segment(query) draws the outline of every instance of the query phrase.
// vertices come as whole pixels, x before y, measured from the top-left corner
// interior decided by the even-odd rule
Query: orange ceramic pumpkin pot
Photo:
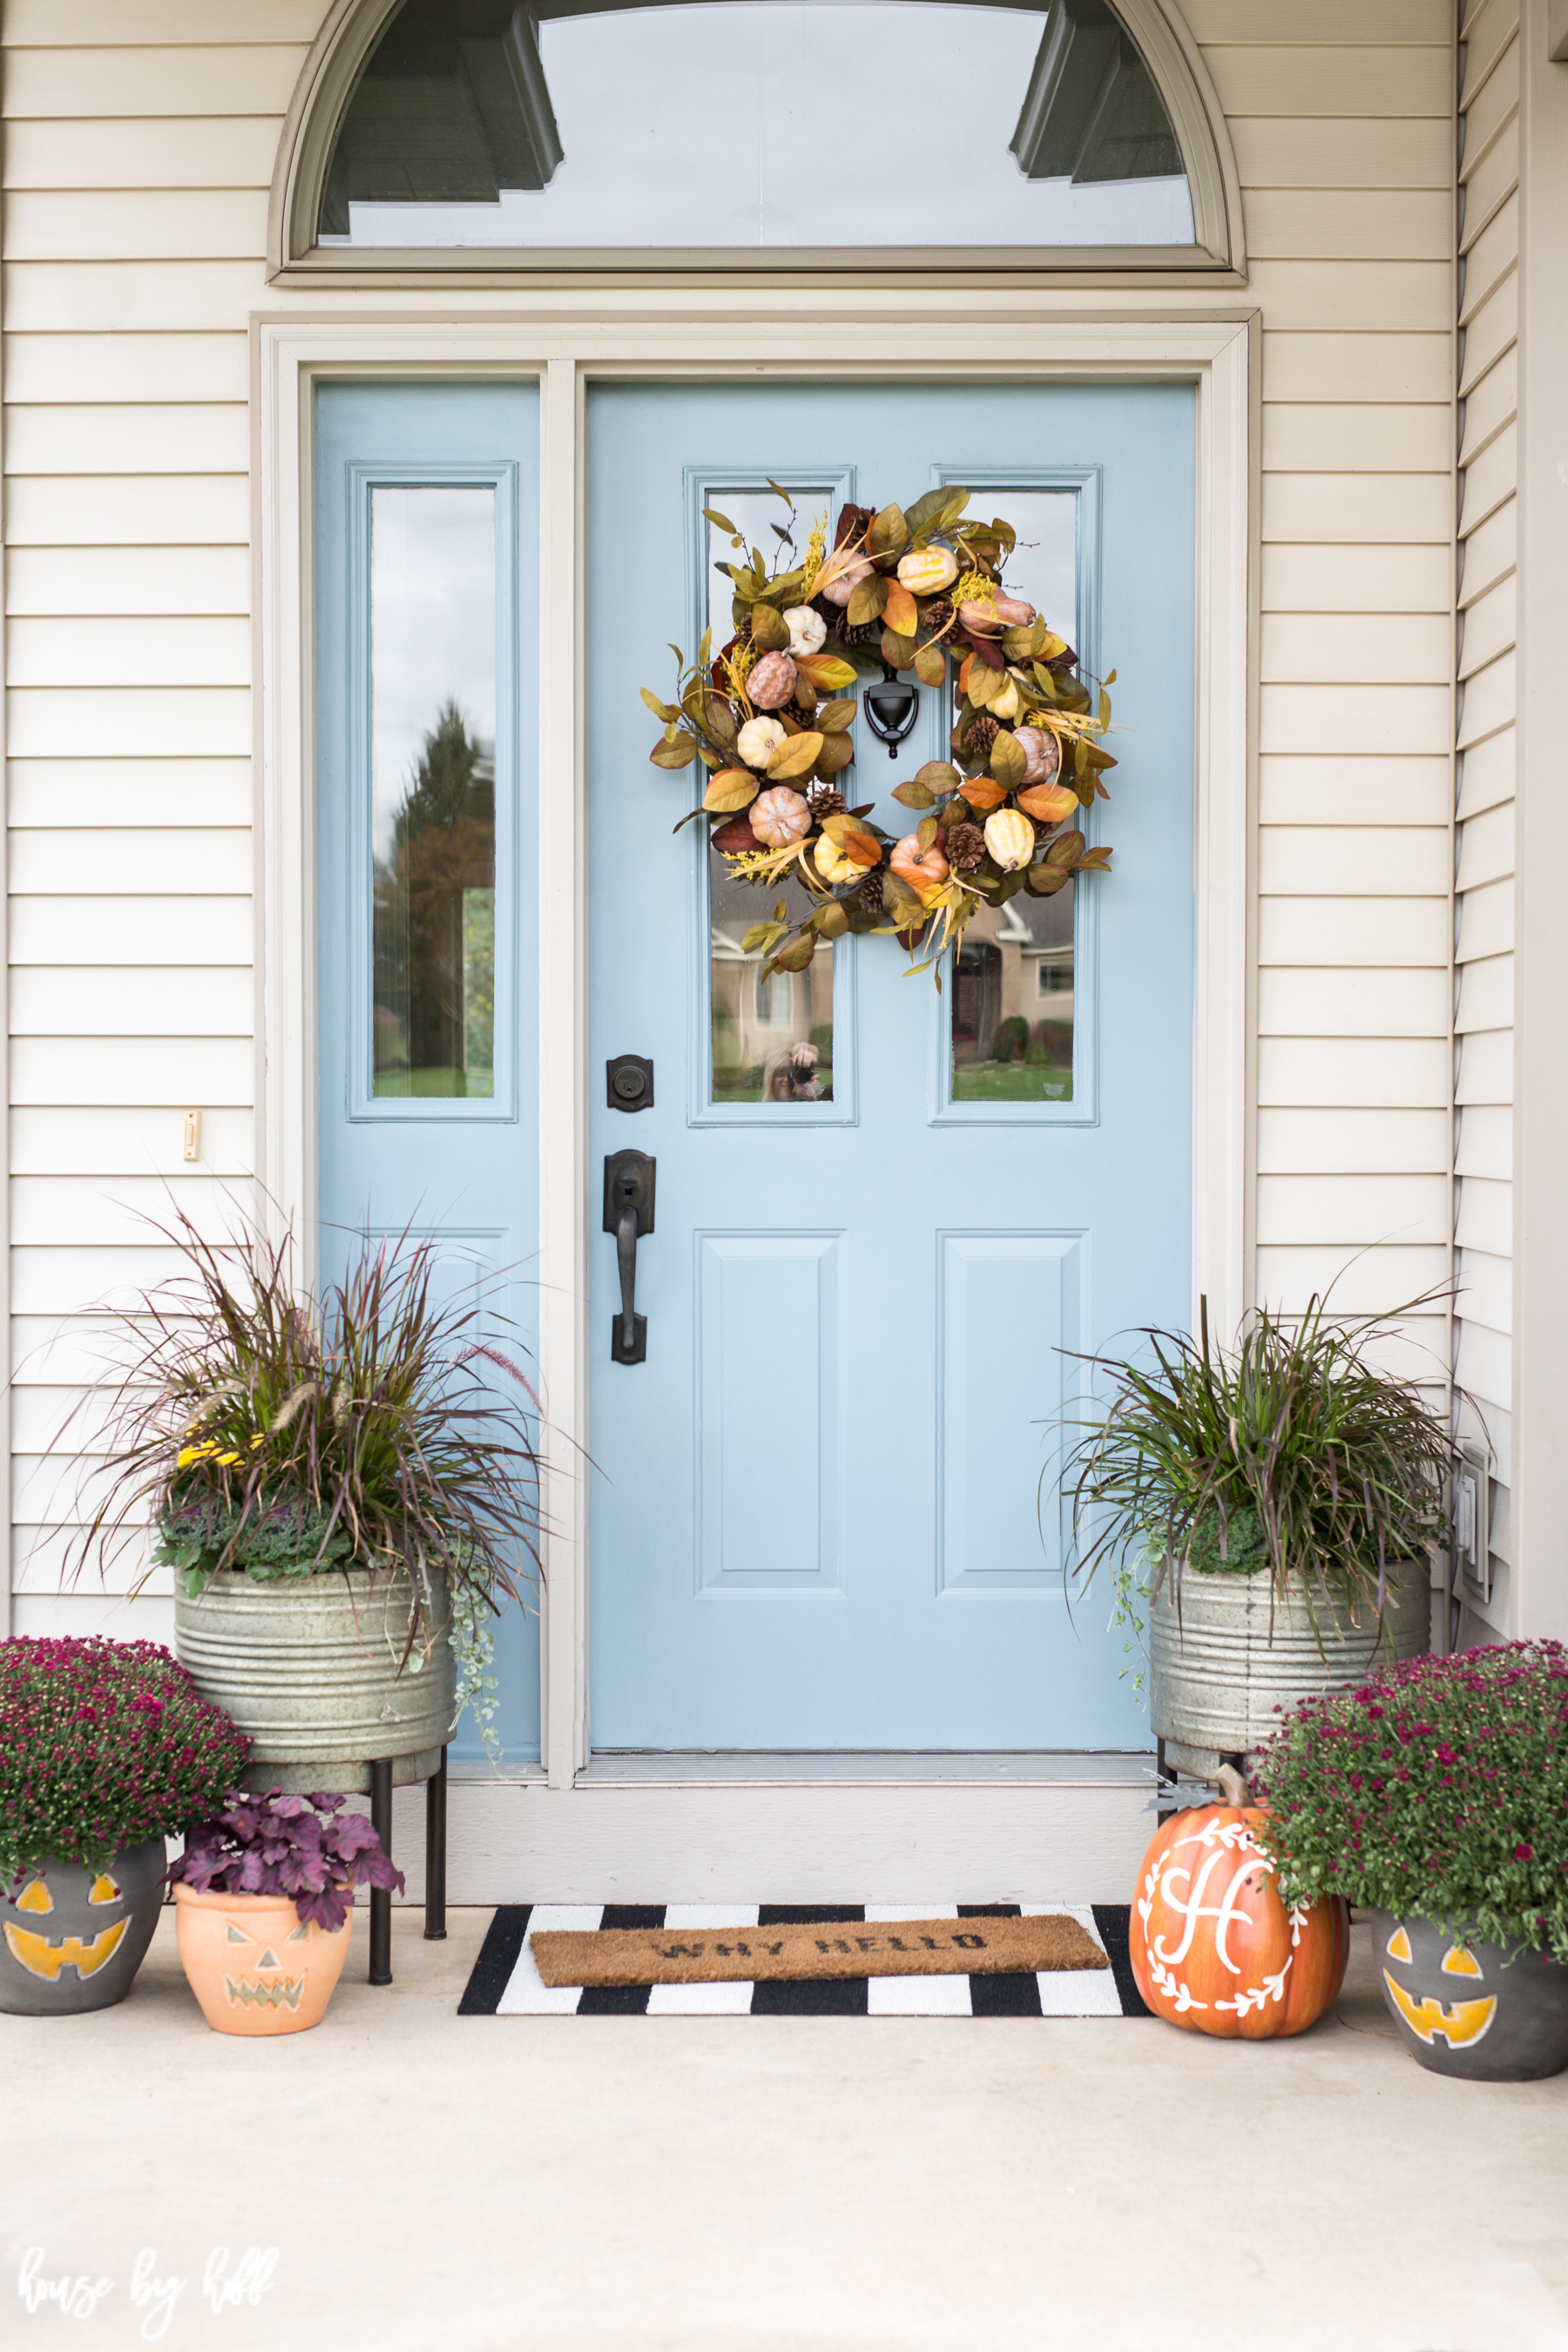
[[[300,1921],[293,1898],[201,1892],[177,1881],[174,1886],[177,1947],[184,1971],[209,2025],[220,2032],[247,2036],[285,2034],[319,2024],[346,1959],[352,1936],[353,1913],[336,1932]]]
[[[1339,1993],[1349,1952],[1349,1909],[1341,1898],[1287,1908],[1277,1890],[1273,1863],[1258,1840],[1264,1809],[1244,1803],[1183,1811],[1160,1829],[1143,1858],[1130,1920],[1130,1956],[1138,1990],[1153,2013],[1180,2027],[1226,2038],[1279,2038],[1299,2033],[1316,2022]]]

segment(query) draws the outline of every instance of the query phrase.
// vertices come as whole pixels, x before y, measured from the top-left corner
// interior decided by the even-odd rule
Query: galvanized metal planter
[[[240,1571],[222,1570],[195,1599],[175,1593],[176,1653],[205,1697],[225,1707],[253,1740],[253,1767],[266,1767],[265,1784],[292,1790],[368,1791],[372,1759],[392,1757],[395,1783],[426,1780],[437,1769],[455,1715],[456,1664],[449,1639],[449,1601],[444,1579],[435,1585],[434,1637],[426,1631],[408,1656],[413,1587],[406,1570],[372,1580],[367,1569],[331,1570],[298,1581],[258,1583]]]
[[[1174,1593],[1167,1584],[1150,1609],[1151,1720],[1168,1765],[1212,1778],[1224,1759],[1240,1754],[1250,1761],[1279,1725],[1280,1715],[1308,1695],[1352,1686],[1372,1672],[1423,1653],[1429,1647],[1429,1576],[1425,1561],[1402,1563],[1389,1573],[1386,1605],[1381,1622],[1370,1606],[1353,1618],[1337,1595],[1315,1589],[1310,1608],[1296,1594],[1279,1601],[1267,1571],[1250,1575],[1187,1570]]]

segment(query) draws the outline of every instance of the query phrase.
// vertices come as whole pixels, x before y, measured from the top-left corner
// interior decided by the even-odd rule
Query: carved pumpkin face
[[[249,2036],[286,2033],[310,2029],[321,2019],[346,1958],[353,1927],[353,1912],[336,1931],[300,1921],[292,1897],[202,1893],[178,1881],[174,1887],[177,1945],[185,1973],[209,2025],[221,2032]]]
[[[28,1926],[7,1917],[4,1930],[5,1942],[19,1966],[52,1984],[66,1968],[74,1969],[79,1979],[92,1976],[111,1958],[123,1938],[129,1923],[121,1887],[110,1873],[94,1873],[85,1899],[105,1923],[84,1940],[82,1934],[53,1917],[58,1905],[47,1878],[42,1873],[31,1878],[10,1900],[11,1910],[28,1918]]]
[[[47,1858],[10,1886],[0,1890],[0,2007],[19,2013],[49,2013],[105,2006],[123,1997],[152,1937],[161,1905],[164,1852],[162,1839],[124,1851],[100,1870]]]
[[[230,2008],[258,2006],[298,2011],[309,1976],[310,1928],[306,1924],[295,1924],[282,1939],[281,1957],[265,1934],[252,1934],[250,1926],[231,1917],[225,1920],[226,1967],[223,1979],[225,1996]]]
[[[1213,1806],[1179,1812],[1158,1831],[1142,1861],[1130,1921],[1130,1952],[1138,1990],[1153,2012],[1180,2026],[1221,2037],[1273,2038],[1297,2033],[1315,2022],[1340,1991],[1349,1951],[1348,1913],[1340,1900],[1287,1908],[1277,1889],[1273,1862],[1259,1839],[1262,1808]]]
[[[1380,1964],[1387,1999],[1395,2017],[1428,2049],[1440,2038],[1452,2052],[1479,2043],[1491,2029],[1498,2015],[1499,1997],[1484,1990],[1485,1967],[1470,1945],[1421,1932],[1422,1922],[1415,1929],[1423,1948],[1418,1961],[1410,1926],[1401,1922],[1384,1934]],[[1439,1982],[1428,1990],[1435,1958]]]

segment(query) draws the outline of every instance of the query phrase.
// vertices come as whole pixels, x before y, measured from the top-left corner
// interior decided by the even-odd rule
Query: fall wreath
[[[930,490],[906,509],[844,505],[828,547],[826,512],[810,530],[804,558],[795,561],[793,499],[770,481],[791,512],[772,565],[721,512],[705,508],[705,519],[731,535],[733,636],[714,655],[709,630],[690,667],[678,646],[675,700],[641,690],[664,731],[650,756],[658,767],[680,771],[698,761],[710,772],[701,802],[676,827],[706,817],[711,844],[738,881],[786,890],[743,943],[767,958],[763,970],[803,971],[820,943],[851,931],[894,933],[932,966],[983,906],[998,907],[1021,890],[1049,897],[1077,873],[1106,866],[1110,849],[1089,846],[1076,817],[1104,793],[1111,671],[1095,697],[1079,674],[1077,653],[1003,578],[1017,534],[1005,520],[968,520],[969,491],[953,486]],[[957,707],[947,760],[928,762],[892,793],[917,821],[913,831],[894,840],[848,793],[859,672],[880,666],[886,682],[905,672],[931,688],[952,686]],[[867,694],[873,730],[892,744],[913,725],[914,696],[895,734],[879,724],[876,685]],[[805,892],[805,912],[788,899],[791,885]]]

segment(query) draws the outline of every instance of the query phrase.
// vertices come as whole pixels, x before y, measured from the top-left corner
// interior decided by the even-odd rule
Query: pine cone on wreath
[[[879,867],[870,873],[859,890],[857,902],[862,913],[868,916],[879,915],[884,909],[884,894],[882,876]]]
[[[818,822],[842,812],[847,806],[843,795],[828,784],[819,781],[809,786],[805,795],[812,814]]]
[[[988,758],[992,748],[1001,730],[999,722],[987,712],[982,711],[972,719],[964,732],[962,744],[965,753],[972,758]]]
[[[929,600],[921,607],[921,617],[923,627],[933,636],[945,635],[950,630],[955,616],[955,609],[949,598],[939,596]]]
[[[841,609],[835,631],[841,644],[850,651],[863,651],[879,646],[882,634],[881,624],[878,622],[854,625],[848,624]]]
[[[970,874],[978,870],[986,855],[984,831],[980,826],[967,822],[961,822],[945,828],[943,845],[952,869],[958,874]]]

